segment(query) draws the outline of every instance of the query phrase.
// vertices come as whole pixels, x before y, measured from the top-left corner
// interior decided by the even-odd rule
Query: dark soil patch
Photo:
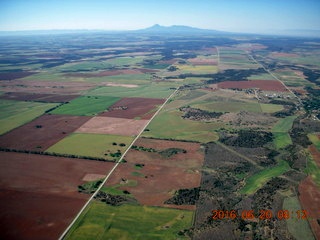
[[[1,73],[0,74],[0,80],[12,80],[22,78],[35,74],[37,72],[3,72]]]
[[[142,119],[150,119],[153,115],[155,113],[156,109],[157,106],[163,104],[166,100],[162,99],[140,98],[124,98],[114,104],[110,107],[109,108],[107,112],[103,112],[100,116],[114,117],[123,118],[133,119],[138,117]]]

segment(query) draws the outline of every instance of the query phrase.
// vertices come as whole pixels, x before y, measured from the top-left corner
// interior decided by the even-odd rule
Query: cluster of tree
[[[183,118],[198,121],[209,121],[213,119],[219,118],[220,116],[224,114],[225,113],[219,112],[211,112],[195,108],[187,107],[183,107],[178,110],[185,112],[183,113],[185,113],[183,117]]]
[[[263,131],[246,130],[242,129],[236,135],[232,134],[221,136],[223,137],[219,140],[223,143],[227,145],[241,147],[253,148],[262,147],[267,143],[272,141],[273,137],[272,133]]]
[[[99,187],[103,181],[101,178],[100,180],[89,182],[83,184],[78,186],[78,192],[87,194],[91,194],[95,192]]]
[[[166,204],[185,205],[195,205],[197,200],[199,199],[200,188],[198,186],[197,188],[185,189],[180,189],[174,193],[176,195],[169,199],[164,202]]]
[[[125,190],[123,191],[124,195],[114,195],[101,191],[99,191],[95,198],[96,199],[106,203],[107,204],[114,206],[118,206],[127,203],[136,203],[136,200],[132,197],[125,196],[130,194],[131,193]]]
[[[157,150],[153,148],[146,148],[142,146],[139,146],[133,145],[131,148],[138,151],[153,152],[159,153],[162,156],[168,158],[172,156],[173,155],[180,153],[186,153],[188,152],[184,149],[176,148],[170,148],[160,151]]]

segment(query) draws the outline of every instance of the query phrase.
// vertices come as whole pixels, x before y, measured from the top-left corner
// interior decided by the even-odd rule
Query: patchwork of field
[[[308,239],[319,238],[319,190],[320,178],[318,106],[319,64],[318,44],[305,39],[273,38],[271,42],[262,36],[255,38],[248,36],[227,36],[223,39],[216,36],[160,36],[129,34],[84,33],[80,34],[29,37],[1,38],[3,43],[0,47],[0,197],[0,239],[155,239]],[[251,208],[256,214],[263,209],[275,212],[285,209],[293,212],[305,209],[311,214],[308,220],[291,219],[283,221],[272,218],[266,221],[259,219],[214,219],[212,209],[240,212]],[[68,226],[87,202],[86,207],[69,230]]]
[[[90,117],[80,116],[52,115],[44,115],[26,124],[11,131],[4,135],[0,136],[0,144],[1,148],[2,148],[32,151],[44,151],[48,148],[54,144],[58,142],[73,132],[90,119]]]

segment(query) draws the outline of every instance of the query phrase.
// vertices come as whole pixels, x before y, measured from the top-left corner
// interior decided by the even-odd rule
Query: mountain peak
[[[158,24],[155,24],[152,26],[144,29],[138,30],[139,32],[152,33],[183,33],[187,34],[187,33],[191,34],[200,33],[224,33],[219,31],[214,30],[202,29],[188,26],[182,25],[163,26],[162,26]]]

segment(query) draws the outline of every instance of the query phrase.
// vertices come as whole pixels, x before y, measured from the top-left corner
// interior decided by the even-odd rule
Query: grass
[[[84,156],[91,157],[102,158],[110,160],[117,160],[121,157],[117,156],[114,157],[110,154],[116,153],[119,149],[122,154],[126,150],[127,146],[132,142],[133,138],[124,136],[113,135],[99,134],[93,134],[73,133],[52,146],[46,150],[46,152],[64,154],[69,154],[79,156]],[[119,143],[124,143],[127,145],[124,147],[119,146]],[[115,142],[117,145],[112,144]]]
[[[282,105],[272,104],[260,104],[261,109],[263,113],[273,113],[283,110],[283,106]]]
[[[208,101],[201,103],[193,104],[192,107],[198,108],[202,110],[214,112],[238,112],[242,111],[255,112],[261,112],[261,108],[259,103],[253,103],[255,102],[250,103],[240,102],[206,102]]]
[[[141,85],[137,87],[133,88],[121,87],[115,86],[100,87],[89,92],[90,95],[99,96],[107,96],[128,97],[135,97],[156,98],[167,98],[174,90],[169,87],[168,85],[164,84],[150,83],[152,84],[145,85]]]
[[[275,132],[274,134],[273,132],[274,138],[273,142],[277,150],[282,149],[291,144],[292,144],[292,142],[291,138],[289,134],[285,132]]]
[[[273,178],[278,176],[289,170],[289,166],[287,162],[283,160],[281,160],[278,164],[277,166],[271,168],[267,168],[253,175],[246,179],[246,183],[244,187],[239,191],[243,194],[253,194],[267,182]]]
[[[320,169],[316,163],[312,158],[313,157],[309,156],[307,161],[307,165],[305,171],[308,175],[310,175],[318,186],[320,186]]]
[[[161,138],[168,139],[185,140],[203,142],[207,142],[214,141],[218,140],[218,134],[214,130],[222,127],[225,125],[222,123],[209,123],[187,120],[183,119],[181,116],[181,112],[175,110],[171,111],[163,111],[153,119],[153,120],[147,127],[150,131],[143,133],[143,136],[148,137]]]
[[[129,66],[135,65],[141,63],[142,63],[145,58],[145,57],[140,56],[138,57],[120,57],[107,60],[104,62],[112,66],[122,66],[131,65]]]
[[[268,73],[261,73],[263,74],[254,75],[250,75],[252,76],[248,77],[249,80],[275,80],[273,76]]]
[[[297,197],[288,197],[284,199],[283,205],[283,209],[289,210],[291,218],[290,217],[287,221],[286,219],[287,227],[289,231],[295,239],[299,239],[312,240],[314,239],[313,234],[308,224],[307,220],[305,220],[297,219],[295,215],[296,211],[301,210],[301,206]]]
[[[315,146],[318,150],[319,152],[320,150],[320,140],[317,134],[308,134],[309,139]]]
[[[45,111],[58,105],[59,104],[53,103],[48,103],[28,102],[9,100],[0,100],[0,134],[3,134],[11,130],[24,124],[29,122],[39,116],[45,113]]]
[[[65,104],[54,110],[50,113],[57,114],[65,114],[69,115],[86,116],[91,116],[101,112],[105,110],[120,99],[119,97],[96,96],[82,96],[77,98],[66,104]]]
[[[112,66],[110,63],[101,61],[83,61],[85,62],[69,63],[65,64],[61,66],[55,67],[56,70],[65,71],[74,71],[72,72],[81,71],[91,71],[102,70],[106,70]]]
[[[272,132],[285,132],[287,133],[292,127],[293,123],[297,116],[288,116],[288,117],[280,119],[272,129]]]
[[[179,231],[191,227],[192,222],[193,212],[191,211],[164,208],[133,205],[123,205],[115,207],[97,201],[93,201],[86,211],[73,226],[65,239],[75,239],[79,240],[84,239],[140,239],[151,240],[188,239],[185,237],[177,235]]]
[[[134,187],[132,186],[137,186],[137,181],[135,180],[127,180],[127,182],[122,184],[118,184],[110,186],[105,187],[107,186],[102,187],[101,191],[108,193],[112,195],[123,195],[128,196],[128,194],[126,194],[123,192],[124,191],[118,188],[128,186]]]

